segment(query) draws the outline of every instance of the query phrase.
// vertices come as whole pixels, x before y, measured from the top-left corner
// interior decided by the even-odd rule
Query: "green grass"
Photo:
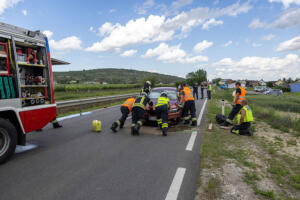
[[[251,185],[255,185],[256,182],[260,180],[260,179],[256,172],[245,172],[244,175],[244,181],[249,184]]]
[[[90,107],[86,109],[82,109],[82,112],[86,112],[94,110],[103,108],[113,106],[118,105],[124,102],[125,101],[119,101],[112,103],[108,103],[103,105]],[[74,110],[76,111],[72,111],[63,113],[60,113],[56,116],[59,117],[67,116],[69,115],[76,114],[80,113],[80,110]]]
[[[260,95],[246,95],[246,99],[248,99],[249,106],[252,108],[254,117],[256,121],[263,121],[269,124],[273,128],[281,130],[283,132],[290,132],[291,128],[294,132],[294,136],[300,137],[300,119],[293,119],[289,116],[285,115],[280,115],[275,111],[280,111],[296,113],[300,113],[300,95],[296,93],[286,93],[282,96]],[[220,100],[225,99],[231,103],[233,99],[232,94],[233,90],[218,90],[213,94],[213,98]]]
[[[221,191],[220,190],[220,186],[219,188],[220,182],[221,181],[217,178],[213,177],[211,177],[208,182],[206,187],[204,187],[205,195],[207,198],[208,199],[216,199],[219,195]]]
[[[275,199],[274,191],[273,190],[269,191],[267,191],[261,190],[256,188],[255,191],[255,193],[263,196],[268,199],[276,200]]]
[[[134,93],[138,93],[139,90],[135,88],[131,88],[133,89],[116,89],[100,91],[89,91],[71,92],[55,92],[55,97],[56,101],[69,100],[86,98],[97,97],[114,95],[125,94]]]

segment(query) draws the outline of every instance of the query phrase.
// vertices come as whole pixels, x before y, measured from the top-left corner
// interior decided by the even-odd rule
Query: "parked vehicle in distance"
[[[283,91],[279,89],[272,89],[265,91],[264,94],[267,95],[282,95],[283,93]]]
[[[258,92],[262,92],[267,91],[271,88],[269,88],[265,86],[256,86],[255,88],[254,86],[254,91]]]
[[[157,118],[156,119],[155,107],[158,97],[160,97],[160,96],[163,91],[167,92],[168,96],[168,97],[170,100],[170,107],[168,115],[168,120],[172,122],[179,122],[182,116],[182,108],[180,108],[178,107],[180,99],[177,95],[177,89],[174,87],[156,87],[158,88],[153,88],[149,96],[153,103],[154,104],[152,110],[149,105],[146,108],[146,112],[145,121],[148,122],[156,122]]]

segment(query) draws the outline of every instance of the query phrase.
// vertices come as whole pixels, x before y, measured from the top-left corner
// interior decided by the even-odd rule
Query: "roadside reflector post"
[[[80,100],[80,117],[82,114],[82,104]]]
[[[225,102],[223,98],[222,101],[222,115],[225,115]]]

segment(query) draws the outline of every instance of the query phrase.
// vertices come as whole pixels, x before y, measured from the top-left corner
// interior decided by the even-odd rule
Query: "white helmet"
[[[147,84],[151,85],[151,82],[150,81],[146,81]]]

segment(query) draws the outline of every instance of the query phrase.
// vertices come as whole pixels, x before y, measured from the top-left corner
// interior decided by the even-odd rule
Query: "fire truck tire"
[[[16,148],[17,140],[17,132],[13,124],[7,120],[3,119],[0,118],[0,165],[6,162],[14,153]]]

